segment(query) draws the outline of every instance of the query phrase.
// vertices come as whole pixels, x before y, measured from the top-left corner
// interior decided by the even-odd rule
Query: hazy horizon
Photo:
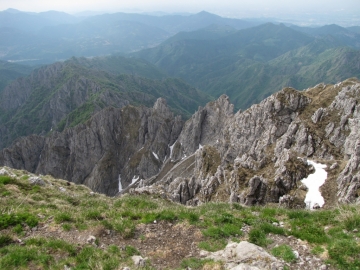
[[[147,1],[141,0],[125,1],[105,0],[71,1],[67,0],[46,2],[38,0],[7,0],[0,2],[0,10],[4,11],[11,8],[27,12],[41,12],[53,10],[65,12],[74,15],[81,12],[88,11],[99,13],[130,12],[137,13],[165,12],[166,13],[197,13],[204,10],[224,17],[239,18],[278,18],[287,21],[300,21],[306,24],[336,23],[350,25],[359,25],[360,19],[360,1],[356,0],[344,0],[340,2],[336,0],[321,0],[315,1],[305,0],[301,1],[277,0],[245,0],[241,1],[231,0],[218,1],[212,0],[201,0],[196,2],[188,0],[185,0],[180,3],[177,1],[169,1],[159,0]]]

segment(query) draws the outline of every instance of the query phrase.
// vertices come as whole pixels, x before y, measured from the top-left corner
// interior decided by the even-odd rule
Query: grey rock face
[[[336,85],[320,85],[302,92],[289,88],[284,89],[245,111],[233,114],[233,107],[225,95],[199,109],[184,125],[179,117],[174,117],[163,99],[158,99],[153,108],[137,108],[128,106],[122,109],[107,108],[96,114],[85,124],[68,129],[61,133],[53,133],[47,137],[36,136],[19,139],[12,147],[2,151],[0,155],[0,164],[44,174],[46,173],[78,183],[84,183],[95,191],[115,196],[122,187],[122,192],[143,193],[158,193],[177,202],[190,205],[196,205],[210,201],[227,201],[249,205],[270,203],[280,203],[288,207],[301,208],[305,207],[304,199],[307,191],[300,181],[314,171],[307,163],[308,159],[340,165],[328,167],[338,188],[337,197],[340,202],[359,202],[360,190],[359,178],[360,148],[360,82],[352,78]]]
[[[348,159],[347,165],[338,177],[338,197],[341,202],[355,202],[359,196],[359,177],[358,172],[359,158],[357,150],[360,139],[359,119],[360,83],[355,80],[349,80],[334,86],[319,85],[302,93],[290,88],[284,89],[245,111],[234,114],[226,95],[200,109],[186,122],[177,142],[176,158],[172,159],[176,164],[170,172],[147,184],[162,186],[164,190],[173,200],[192,205],[214,200],[237,202],[249,205],[271,202],[280,202],[288,207],[303,208],[306,191],[300,181],[313,172],[307,164],[306,158],[328,160],[333,164],[335,159]]]
[[[31,185],[34,185],[45,186],[46,184],[40,177],[34,176],[32,177],[31,177],[28,179]]]
[[[202,251],[201,254],[207,258],[212,259],[216,261],[223,261],[225,264],[225,269],[237,270],[242,269],[278,269],[283,266],[281,262],[276,259],[276,258],[269,254],[262,248],[246,241],[243,241],[239,243],[230,243],[222,250],[215,252],[206,252]]]
[[[80,184],[85,184],[95,191],[114,196],[119,190],[119,186],[125,188],[135,179],[146,179],[158,173],[166,157],[170,155],[168,145],[174,144],[174,138],[178,138],[179,128],[182,124],[181,118],[173,116],[164,99],[159,99],[151,109],[143,108],[137,108],[130,106],[123,109],[107,108],[93,116],[86,124],[79,125],[74,128],[66,129],[63,133],[55,132],[47,137],[35,136],[19,139],[12,148],[4,149],[0,155],[0,164],[41,174],[48,174]]]

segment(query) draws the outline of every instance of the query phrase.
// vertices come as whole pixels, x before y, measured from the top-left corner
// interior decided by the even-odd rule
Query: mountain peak
[[[10,8],[5,10],[2,12],[12,13],[13,14],[22,13],[22,11],[16,9]]]

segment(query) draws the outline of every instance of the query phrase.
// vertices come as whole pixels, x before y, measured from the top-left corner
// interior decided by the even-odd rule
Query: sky
[[[90,10],[95,11],[107,11],[105,12],[126,10],[151,11],[180,12],[198,12],[202,10],[224,12],[229,11],[236,11],[240,12],[246,10],[260,13],[283,12],[310,12],[315,11],[336,12],[347,11],[349,12],[357,10],[360,14],[360,0],[292,0],[196,0],[184,0],[180,1],[176,0],[103,0],[67,0],[55,1],[33,0],[0,0],[0,10],[5,10],[9,8],[13,8],[25,11],[33,11],[37,12],[41,11],[54,10],[64,11],[68,13],[73,13]]]
[[[196,13],[204,10],[224,17],[239,18],[283,18],[287,22],[303,20],[306,23],[318,22],[319,23],[325,22],[330,24],[332,19],[335,23],[343,21],[343,24],[353,25],[357,25],[360,20],[360,0],[264,0],[181,0],[107,0],[63,0],[59,1],[31,0],[0,0],[0,10],[5,10],[9,8],[13,8],[24,11],[38,12],[52,10],[63,11],[71,14],[75,14],[84,11],[96,11],[102,13],[127,12],[137,13],[162,11],[169,13]]]

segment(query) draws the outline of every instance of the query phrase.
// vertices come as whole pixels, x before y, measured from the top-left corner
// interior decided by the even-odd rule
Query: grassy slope
[[[133,265],[129,256],[137,254],[148,257],[147,269],[183,269],[190,265],[194,269],[201,269],[204,264],[214,265],[216,263],[199,259],[199,253],[190,251],[189,246],[191,242],[199,248],[214,251],[224,248],[228,240],[236,241],[247,240],[261,246],[287,262],[289,268],[296,267],[296,260],[290,251],[294,248],[291,243],[277,245],[276,239],[302,239],[301,245],[307,246],[313,256],[317,256],[337,269],[357,269],[360,265],[359,227],[360,223],[360,206],[345,206],[335,209],[314,211],[294,210],[272,207],[243,207],[237,204],[211,203],[194,208],[190,208],[167,201],[156,196],[127,195],[120,198],[112,198],[97,194],[92,194],[88,188],[71,184],[48,176],[40,176],[46,184],[44,186],[30,185],[28,179],[33,176],[23,171],[9,170],[13,176],[0,176],[1,211],[0,220],[0,269],[25,269],[30,268],[63,269],[65,264],[73,269],[115,269]],[[87,239],[91,235],[95,235],[94,243],[88,243]],[[184,258],[191,253],[192,258]],[[244,233],[241,228],[247,228]]]

